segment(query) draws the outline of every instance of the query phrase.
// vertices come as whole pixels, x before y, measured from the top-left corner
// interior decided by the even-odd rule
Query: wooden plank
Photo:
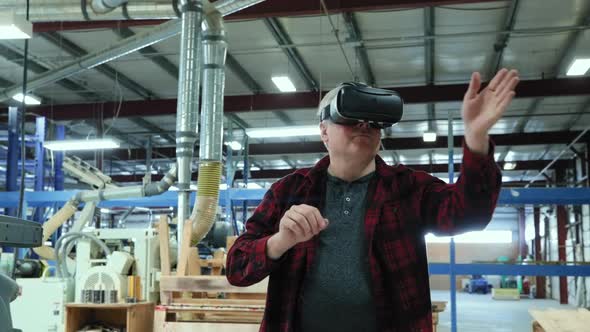
[[[546,332],[573,332],[588,331],[588,326],[590,326],[590,311],[583,309],[574,310],[554,309],[549,309],[545,310],[529,310],[529,313]]]
[[[201,275],[201,270],[202,262],[199,256],[198,248],[196,247],[191,247],[190,249],[189,247],[188,266],[188,275],[191,276],[196,276]]]
[[[84,326],[84,322],[88,321],[88,314],[89,312],[76,307],[70,307],[66,306],[66,317],[65,332],[75,332]]]
[[[266,293],[227,293],[225,298],[234,299],[239,299],[258,300],[266,300]]]
[[[190,219],[189,219],[184,222],[182,238],[182,244],[180,248],[179,247],[180,252],[179,259],[177,266],[177,276],[186,276],[188,261],[189,254],[190,250],[190,244],[192,232],[192,223]]]
[[[79,308],[100,309],[123,309],[140,306],[145,306],[150,307],[154,304],[150,302],[143,302],[141,303],[127,303],[105,304],[101,304],[79,303],[73,303],[65,304],[66,308]]]
[[[161,275],[167,276],[171,274],[170,254],[169,239],[169,231],[168,218],[166,215],[162,215],[160,218],[158,229],[159,230],[158,237],[159,235],[160,253],[161,271]]]
[[[433,312],[443,312],[446,308],[447,302],[445,301],[432,301],[432,308]]]
[[[234,306],[257,307],[265,307],[265,300],[236,299],[216,299],[194,298],[189,299],[175,299],[174,303],[176,304],[193,305],[197,306],[201,305],[212,306]]]
[[[216,292],[239,293],[267,293],[268,277],[258,283],[248,287],[237,287],[229,284],[225,276],[188,276],[180,277],[162,276],[160,282],[160,289],[164,291],[172,291],[207,292]]]
[[[154,303],[150,303],[148,305],[132,306],[127,311],[127,332],[136,332],[153,331],[154,315]]]
[[[205,323],[183,322],[169,322],[165,323],[164,322],[162,327],[156,327],[153,332],[192,332],[196,331],[203,332],[259,332],[260,324],[217,323]]]
[[[533,329],[532,332],[546,332],[539,324],[538,322],[534,321],[533,320],[532,329]]]
[[[265,307],[258,305],[254,306],[234,305],[205,304],[201,305],[192,304],[188,305],[184,304],[174,304],[172,305],[166,306],[166,310],[171,311],[177,312],[184,311],[191,311],[198,312],[205,311],[214,313],[233,312],[251,312],[255,313],[265,309]]]
[[[159,306],[157,306],[154,313],[154,323],[153,330],[154,332],[165,331],[167,323],[166,322],[166,311],[163,307]]]

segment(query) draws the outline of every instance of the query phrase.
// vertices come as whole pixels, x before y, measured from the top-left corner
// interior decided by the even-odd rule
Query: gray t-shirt
[[[316,250],[313,266],[306,276],[304,284],[302,303],[302,320],[301,324],[303,332],[326,332],[335,331],[342,332],[377,331],[377,327],[371,283],[368,256],[368,247],[365,235],[364,221],[366,209],[367,191],[368,186],[375,173],[371,173],[351,183],[329,175],[327,181],[325,204],[321,214],[329,220],[329,226],[319,234],[319,246]]]

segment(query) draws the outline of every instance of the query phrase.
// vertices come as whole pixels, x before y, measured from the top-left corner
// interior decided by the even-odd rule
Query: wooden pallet
[[[548,309],[544,310],[529,310],[529,312],[535,321],[533,323],[533,332],[576,332],[589,331],[590,321],[590,311],[583,309],[572,310],[558,309]]]
[[[214,331],[231,331],[241,332],[258,331],[264,312],[267,287],[267,280],[249,287],[236,287],[229,284],[225,276],[187,276],[183,277],[167,276],[162,276],[160,283],[161,299],[162,305],[156,307],[154,318],[154,332]]]

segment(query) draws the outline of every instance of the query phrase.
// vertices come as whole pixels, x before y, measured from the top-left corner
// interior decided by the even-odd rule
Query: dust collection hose
[[[196,246],[208,233],[215,221],[216,214],[219,196],[219,182],[221,177],[222,167],[222,163],[218,161],[202,161],[199,168],[198,179],[197,198],[190,219],[192,222],[191,246]]]
[[[42,243],[45,243],[49,238],[63,223],[74,215],[77,210],[77,202],[74,200],[70,200],[55,214],[43,225],[43,232]],[[45,245],[40,246],[42,247],[33,248],[33,251],[39,256],[45,259],[53,259],[55,255],[53,248]]]

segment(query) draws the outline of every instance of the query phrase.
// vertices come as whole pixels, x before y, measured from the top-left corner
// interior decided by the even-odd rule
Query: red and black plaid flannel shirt
[[[475,154],[464,146],[463,162],[460,176],[456,184],[449,185],[427,173],[410,169],[402,165],[393,167],[386,164],[380,157],[376,156],[376,175],[368,187],[365,226],[377,319],[380,331],[412,332],[417,331],[425,332],[432,331],[432,320],[427,257],[424,235],[429,232],[442,235],[448,235],[473,230],[481,230],[489,223],[498,198],[501,184],[501,173],[493,159],[494,145],[490,141],[490,150],[487,156]],[[290,332],[299,330],[300,308],[305,275],[312,265],[318,237],[296,245],[275,262],[266,256],[266,243],[269,237],[277,232],[281,217],[294,204],[308,204],[321,210],[326,186],[326,174],[330,159],[326,156],[312,168],[298,170],[273,184],[247,223],[245,233],[238,238],[227,255],[227,278],[232,285],[248,286],[256,283],[270,275],[265,311],[260,331],[274,331]]]

